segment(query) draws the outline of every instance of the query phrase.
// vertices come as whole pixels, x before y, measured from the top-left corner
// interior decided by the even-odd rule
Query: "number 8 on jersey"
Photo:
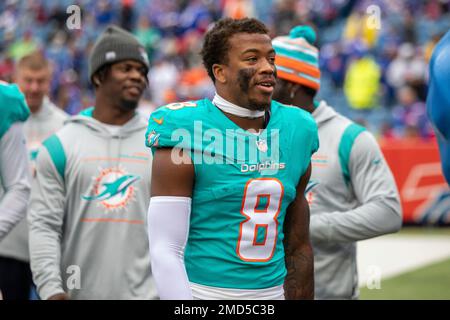
[[[276,244],[278,229],[278,222],[277,218],[280,211],[284,190],[282,183],[278,179],[270,178],[257,178],[248,181],[244,190],[244,196],[242,202],[241,213],[246,219],[240,224],[238,241],[236,250],[237,254],[241,260],[251,262],[265,262],[270,260],[273,256]]]

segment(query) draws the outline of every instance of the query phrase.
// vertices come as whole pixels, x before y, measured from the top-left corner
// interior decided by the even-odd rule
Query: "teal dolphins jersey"
[[[266,128],[260,133],[243,130],[228,118],[208,99],[204,100],[170,104],[154,111],[150,118],[145,142],[154,152],[156,148],[173,147],[172,160],[179,161],[177,149],[181,148],[189,152],[195,169],[195,180],[193,192],[189,235],[185,253],[185,263],[189,281],[207,286],[236,289],[260,289],[269,288],[283,284],[286,273],[283,243],[283,225],[287,208],[296,196],[296,187],[309,165],[311,156],[318,148],[317,126],[310,114],[298,108],[283,105],[273,101],[271,107],[271,116]]]
[[[19,91],[18,87],[14,84],[0,83],[0,114],[1,112],[0,121],[0,138],[5,134],[13,123],[18,122],[22,122],[26,121],[29,116],[30,112],[26,104],[24,95]]]

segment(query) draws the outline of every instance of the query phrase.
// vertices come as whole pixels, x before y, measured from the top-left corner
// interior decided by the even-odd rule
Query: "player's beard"
[[[120,100],[120,106],[122,110],[126,111],[130,111],[135,110],[138,106],[138,104],[139,100],[129,100],[122,98]]]
[[[238,83],[241,90],[245,94],[249,95],[250,84],[251,80],[257,72],[255,68],[246,68],[244,69],[240,69],[238,73]],[[258,101],[249,97],[248,100],[248,104],[247,108],[251,110],[256,110],[261,111],[268,110],[270,107],[271,101],[267,102]],[[276,69],[274,75],[276,79]],[[244,107],[246,106],[241,106]]]

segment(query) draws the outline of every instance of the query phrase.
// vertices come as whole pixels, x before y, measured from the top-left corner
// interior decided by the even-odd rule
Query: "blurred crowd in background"
[[[255,17],[267,24],[273,36],[288,34],[292,27],[299,24],[309,24],[317,30],[322,76],[318,98],[323,98],[338,111],[363,124],[380,137],[392,139],[406,137],[433,138],[433,132],[426,116],[425,104],[427,89],[428,63],[434,46],[450,27],[450,0],[202,0],[59,0],[6,0],[0,2],[0,79],[13,82],[15,62],[23,56],[35,50],[41,50],[52,63],[53,71],[50,99],[71,115],[93,104],[93,88],[89,82],[87,64],[90,50],[97,37],[108,24],[117,24],[134,33],[145,47],[151,61],[151,68],[148,76],[150,84],[141,106],[147,110],[175,101],[212,97],[214,88],[202,65],[199,54],[205,32],[210,24],[222,17],[242,18],[246,16]],[[69,30],[65,24],[70,14],[65,11],[73,3],[81,8],[81,29]]]

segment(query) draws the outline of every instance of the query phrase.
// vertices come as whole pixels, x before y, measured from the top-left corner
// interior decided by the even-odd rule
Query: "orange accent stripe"
[[[149,154],[147,153],[141,152],[137,152],[132,155],[137,156],[144,157],[148,158],[149,156]]]
[[[322,159],[326,159],[329,157],[325,155],[314,155],[313,154],[312,159],[319,159],[317,160]]]
[[[139,224],[144,224],[144,221],[142,220],[137,220],[121,219],[103,218],[84,218],[80,220],[83,222],[105,222],[120,223]]]
[[[278,77],[282,79],[288,80],[294,82],[310,87],[316,90],[319,90],[320,86],[319,84],[309,80],[292,74],[279,70],[277,72]]]
[[[98,157],[95,157],[91,158],[86,158],[82,159],[83,162],[100,161],[118,161],[123,162],[140,163],[148,163],[148,160],[131,159],[125,158],[116,158]]]
[[[267,213],[268,209],[268,208],[270,205],[270,201],[271,197],[270,194],[258,194],[257,197],[257,202],[255,206],[254,211],[256,213]],[[265,206],[265,208],[259,210],[260,202],[262,197],[266,197],[267,199],[267,203]]]
[[[266,242],[267,238],[268,230],[268,224],[255,224],[254,235],[254,237],[252,245],[255,246],[264,246]],[[265,232],[263,241],[261,242],[257,242],[258,230],[260,227],[264,228]]]
[[[297,60],[284,56],[276,55],[275,61],[276,65],[284,66],[289,68],[306,74],[312,77],[319,78],[320,78],[320,71],[318,68]]]
[[[312,167],[324,167],[322,168],[327,167],[328,167],[328,164],[313,163],[312,162]]]

